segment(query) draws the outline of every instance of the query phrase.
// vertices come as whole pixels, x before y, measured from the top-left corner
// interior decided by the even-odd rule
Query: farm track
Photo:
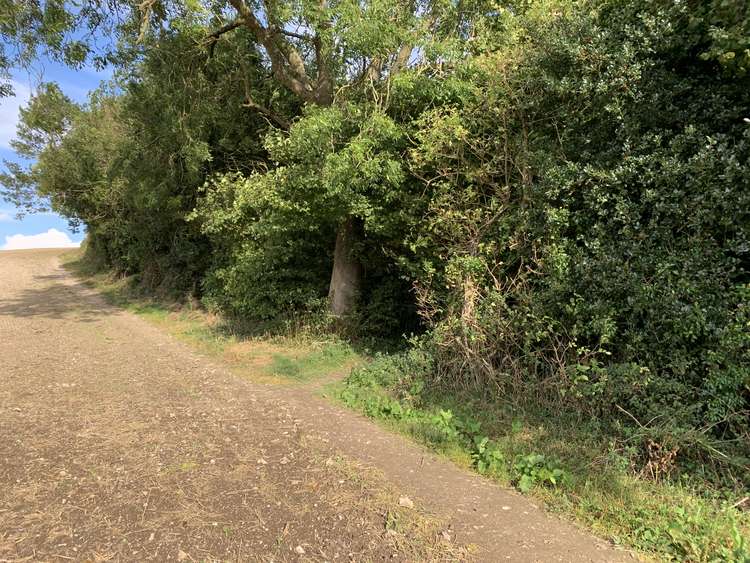
[[[0,252],[0,561],[455,561],[633,561],[631,556],[548,514],[517,493],[505,490],[315,395],[313,388],[263,385],[243,380],[141,319],[109,304],[59,267],[59,250]]]

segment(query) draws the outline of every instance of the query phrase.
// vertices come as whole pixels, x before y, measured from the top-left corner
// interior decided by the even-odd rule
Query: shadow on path
[[[112,312],[112,308],[105,303],[91,298],[85,294],[87,289],[81,282],[72,282],[65,272],[46,275],[37,275],[33,277],[34,282],[32,287],[26,287],[0,300],[0,316],[23,318],[43,317],[49,319],[68,319],[73,318],[78,322],[94,322]]]

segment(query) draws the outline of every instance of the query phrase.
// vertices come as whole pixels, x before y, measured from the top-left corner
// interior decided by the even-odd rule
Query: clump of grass
[[[308,381],[320,378],[330,374],[347,370],[360,361],[360,356],[349,346],[341,342],[322,343],[294,354],[286,353],[277,353],[272,355],[272,361],[266,370],[271,374],[280,376],[299,381]]]

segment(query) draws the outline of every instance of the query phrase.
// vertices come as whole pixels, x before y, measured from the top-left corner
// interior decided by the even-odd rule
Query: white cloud
[[[5,237],[5,243],[0,250],[14,250],[40,248],[73,248],[78,247],[80,243],[72,241],[67,234],[51,227],[47,232],[33,235],[28,235],[18,234]]]
[[[12,84],[15,94],[13,97],[8,97],[0,98],[0,148],[10,148],[10,141],[15,137],[17,124],[19,116],[19,109],[27,103],[31,95],[31,89],[23,83],[13,80]]]
[[[14,219],[9,213],[2,211],[0,211],[0,222],[10,222],[14,220]]]

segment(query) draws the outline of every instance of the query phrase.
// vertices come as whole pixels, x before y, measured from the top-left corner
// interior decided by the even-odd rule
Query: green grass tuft
[[[340,342],[318,344],[312,351],[308,350],[297,354],[283,353],[273,354],[271,365],[266,369],[268,373],[299,381],[309,381],[350,369],[354,363],[359,362],[359,355],[349,346]]]

